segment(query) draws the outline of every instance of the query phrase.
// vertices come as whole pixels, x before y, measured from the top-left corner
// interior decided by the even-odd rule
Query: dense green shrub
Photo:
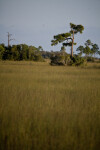
[[[0,46],[0,59],[3,59],[4,49],[4,48],[1,44]]]
[[[51,63],[49,64],[54,65],[68,65],[73,66],[71,65],[77,66],[81,65],[85,63],[85,58],[77,56],[78,55],[71,57],[69,56],[71,55],[65,54],[67,55],[63,55],[59,54],[60,55],[55,55],[51,57]]]
[[[86,62],[85,58],[81,57],[80,57],[76,55],[77,56],[74,56],[72,57],[70,62],[69,65],[78,66],[79,66],[85,63]]]
[[[54,65],[65,65],[65,56],[61,55],[54,55],[56,56],[52,56],[51,59],[51,63],[49,64]]]

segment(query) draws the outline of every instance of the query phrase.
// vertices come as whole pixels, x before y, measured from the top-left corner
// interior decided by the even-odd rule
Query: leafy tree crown
[[[79,33],[82,33],[84,29],[85,28],[81,25],[76,25],[72,23],[70,23],[70,26],[71,30],[70,32],[72,35],[73,31],[76,35],[79,31]]]

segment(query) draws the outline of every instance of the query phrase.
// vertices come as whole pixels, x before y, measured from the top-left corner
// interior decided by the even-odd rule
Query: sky
[[[85,46],[84,45],[84,43],[89,39],[94,43],[98,44],[98,45],[100,49],[100,0],[0,0],[0,43],[5,43],[6,46],[7,44],[7,32],[9,32],[15,40],[11,41],[10,43],[11,45],[18,44],[23,44],[32,45],[38,47],[38,46],[42,46],[44,50],[49,51],[53,50],[54,51],[59,51],[61,47],[61,43],[56,46],[51,46],[51,40],[53,40],[53,36],[61,33],[65,33],[70,31],[70,25],[69,27],[70,22],[71,22],[77,25],[80,24],[84,25],[85,30],[84,28],[83,34],[79,34],[75,35],[75,41],[78,45],[74,46],[74,51],[75,53],[77,47],[81,45]],[[70,48],[68,46],[65,50],[70,52]]]

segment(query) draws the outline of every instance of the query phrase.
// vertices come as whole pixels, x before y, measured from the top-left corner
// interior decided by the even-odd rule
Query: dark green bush
[[[74,56],[72,57],[70,62],[69,65],[78,66],[79,66],[84,64],[86,60],[82,57],[80,57],[76,55],[77,56]]]
[[[49,64],[54,65],[64,65],[77,66],[84,64],[86,60],[82,57],[77,56],[77,55],[72,57],[71,59],[70,55],[67,54],[65,55],[58,54],[51,57],[51,63]]]
[[[54,65],[65,65],[66,61],[65,63],[65,56],[59,54],[59,55],[52,56],[51,59],[51,63],[49,64]]]

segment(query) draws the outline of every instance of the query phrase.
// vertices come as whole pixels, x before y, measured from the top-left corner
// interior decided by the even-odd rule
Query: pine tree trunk
[[[73,51],[74,39],[74,30],[73,32],[72,42],[71,53],[71,57],[73,57]]]

